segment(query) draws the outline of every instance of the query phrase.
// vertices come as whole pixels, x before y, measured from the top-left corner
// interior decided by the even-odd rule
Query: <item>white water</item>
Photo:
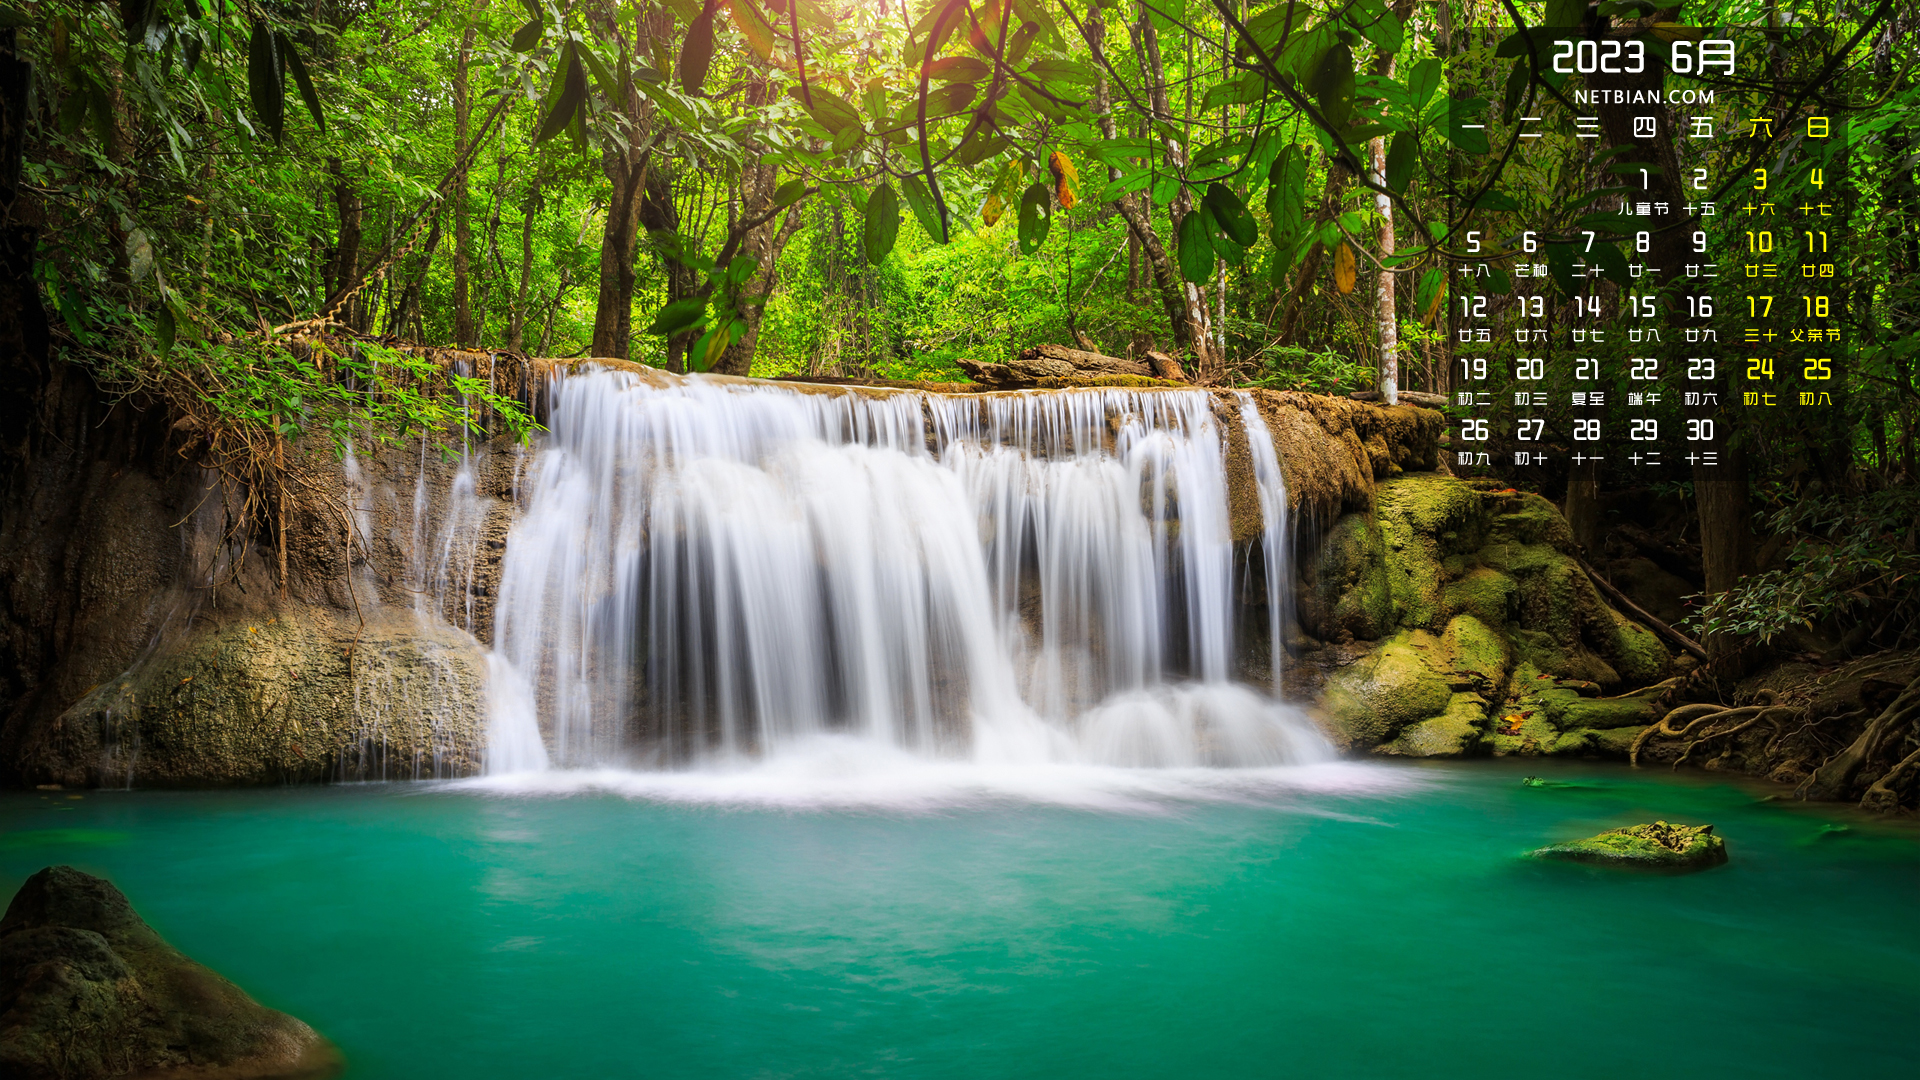
[[[1225,432],[1207,392],[1076,391],[983,397],[806,393],[784,387],[594,371],[564,376],[552,387],[550,433],[538,450],[506,552],[495,622],[488,771],[686,766],[758,775],[847,739],[872,751],[854,757],[884,773],[892,762],[1161,767],[1293,765],[1332,757],[1324,740],[1290,707],[1233,680],[1238,599],[1226,487]],[[1287,507],[1279,464],[1257,411],[1244,398],[1237,413],[1250,441],[1265,530],[1269,633],[1282,630]]]

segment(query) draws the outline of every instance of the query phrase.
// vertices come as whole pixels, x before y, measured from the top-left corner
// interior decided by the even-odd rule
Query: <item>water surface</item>
[[[1920,846],[1913,831],[1760,800],[1760,790],[1724,780],[1584,765],[1337,766],[1270,772],[866,768],[831,761],[780,771],[670,777],[610,773],[484,785],[380,785],[222,793],[15,793],[0,799],[0,887],[56,861],[112,877],[160,933],[267,1002],[305,1019],[345,1049],[355,1078],[595,1076],[758,1077],[1792,1076],[1907,1073],[1920,1050]],[[1671,878],[1520,861],[1521,851],[1653,817],[1716,824],[1729,841],[1729,866]],[[1563,786],[1523,787],[1528,770]]]

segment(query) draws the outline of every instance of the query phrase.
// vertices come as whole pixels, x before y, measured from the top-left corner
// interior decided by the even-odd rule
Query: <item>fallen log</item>
[[[1144,355],[1156,377],[1172,381],[1185,382],[1189,381],[1178,360],[1166,353],[1150,349]]]
[[[1015,389],[1040,385],[1042,380],[1060,380],[1069,383],[1091,377],[1120,375],[1152,378],[1159,377],[1155,367],[1144,360],[1130,360],[1063,346],[1048,344],[1025,349],[1004,363],[997,363],[960,359],[956,362],[976,382],[997,389]]]
[[[1400,390],[1397,394],[1399,403],[1444,410],[1450,403],[1445,395],[1414,391]],[[1379,402],[1383,395],[1377,390],[1351,392],[1348,396],[1355,401]]]

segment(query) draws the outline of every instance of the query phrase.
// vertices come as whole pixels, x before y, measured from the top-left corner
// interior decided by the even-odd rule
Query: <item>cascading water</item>
[[[1288,707],[1234,679],[1236,625],[1242,614],[1226,479],[1227,428],[1209,392],[1101,390],[968,397],[913,394],[813,393],[777,386],[588,369],[555,379],[548,436],[532,462],[522,514],[508,540],[495,619],[488,772],[600,765],[658,767],[776,755],[785,747],[837,733],[930,759],[1152,766],[1291,764],[1331,756],[1323,739]],[[1230,415],[1247,435],[1261,510],[1274,685],[1278,683],[1285,568],[1285,495],[1278,461],[1258,412],[1245,397]]]

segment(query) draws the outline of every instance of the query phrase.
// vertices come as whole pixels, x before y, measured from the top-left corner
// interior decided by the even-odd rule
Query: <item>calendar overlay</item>
[[[1526,201],[1498,186],[1456,187],[1455,221],[1465,221],[1450,274],[1450,465],[1458,475],[1537,479],[1556,474],[1623,484],[1718,480],[1765,446],[1769,431],[1802,428],[1836,407],[1846,361],[1844,264],[1849,206],[1845,117],[1815,101],[1778,99],[1764,79],[1764,41],[1704,29],[1668,28],[1671,37],[1589,38],[1580,30],[1535,29],[1536,61],[1553,89],[1488,102],[1457,95],[1449,120],[1461,176],[1505,153],[1504,188],[1530,182],[1568,196],[1543,215],[1520,210]],[[1526,53],[1495,30],[1482,41],[1489,55]]]

